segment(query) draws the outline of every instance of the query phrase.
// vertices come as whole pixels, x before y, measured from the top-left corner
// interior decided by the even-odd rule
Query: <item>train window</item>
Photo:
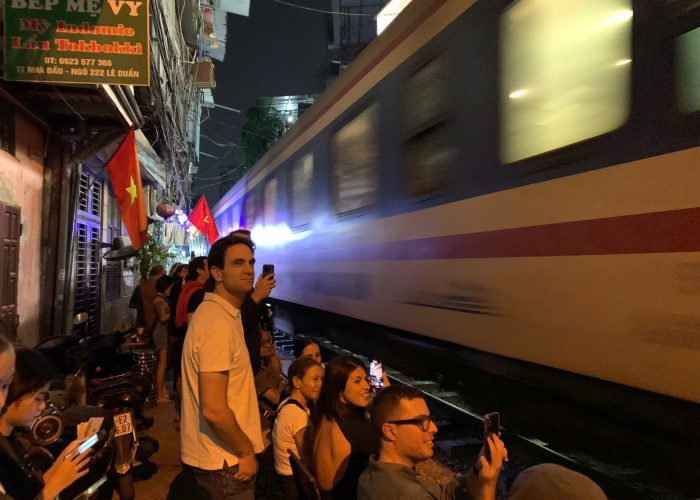
[[[275,224],[275,216],[277,209],[277,200],[278,182],[277,178],[274,178],[265,185],[263,196],[263,221],[265,225]]]
[[[426,196],[443,188],[449,183],[448,176],[449,163],[455,158],[456,152],[450,145],[447,135],[446,121],[448,116],[447,101],[445,97],[446,85],[444,67],[445,63],[444,56],[440,55],[421,67],[408,78],[404,87],[402,108],[404,116],[403,123],[404,150],[408,191],[413,197]]]
[[[406,82],[403,95],[403,103],[405,108],[404,131],[409,134],[415,133],[430,125],[445,114],[446,102],[444,98],[445,90],[445,84],[444,57],[441,55],[432,59],[410,75]]]
[[[313,163],[314,159],[313,154],[308,154],[295,162],[290,171],[290,203],[291,221],[293,227],[298,227],[309,223],[311,218],[312,198]]]
[[[632,10],[631,0],[518,0],[501,17],[501,80],[500,84],[501,118],[501,157],[504,163],[511,163],[607,133],[623,125],[628,116],[630,99]]]
[[[377,169],[378,147],[377,128],[378,106],[373,104],[360,113],[336,133],[331,140],[331,155],[333,191],[336,211],[342,213],[368,206],[375,201],[377,186]]]
[[[241,225],[241,204],[238,202],[231,207],[229,211],[230,215],[230,219],[228,228],[228,232],[238,229]]]
[[[255,198],[253,193],[250,193],[246,198],[244,202],[244,220],[242,226],[243,227],[250,230],[254,227],[256,220]]]
[[[700,27],[699,27],[680,36],[676,42],[676,52],[677,64],[676,69],[677,75],[678,105],[682,112],[689,113],[700,111],[700,56]]]

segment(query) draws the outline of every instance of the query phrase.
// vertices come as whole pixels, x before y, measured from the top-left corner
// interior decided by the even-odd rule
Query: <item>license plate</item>
[[[129,434],[133,432],[132,420],[132,416],[131,412],[127,412],[113,416],[116,433],[115,434],[115,438],[122,435]]]

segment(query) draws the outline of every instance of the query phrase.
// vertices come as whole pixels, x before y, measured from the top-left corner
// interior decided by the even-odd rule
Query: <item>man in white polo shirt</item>
[[[214,293],[206,293],[203,301],[192,317],[183,346],[182,375],[181,461],[191,469],[199,485],[206,490],[212,499],[254,499],[257,466],[255,454],[264,451],[254,380],[241,322],[240,307],[246,295],[253,287],[255,259],[252,242],[248,239],[230,236],[217,240],[211,248],[208,258],[210,273],[215,282]]]

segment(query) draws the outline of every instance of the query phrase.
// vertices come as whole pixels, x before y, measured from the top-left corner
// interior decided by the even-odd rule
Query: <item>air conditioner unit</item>
[[[216,87],[216,83],[214,73],[214,66],[211,60],[204,60],[197,63],[195,75],[195,86],[198,88],[209,88],[211,89]]]

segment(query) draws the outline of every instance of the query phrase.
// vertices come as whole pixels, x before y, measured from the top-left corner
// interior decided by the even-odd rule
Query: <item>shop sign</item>
[[[149,45],[148,0],[5,0],[5,79],[12,81],[39,81],[43,82],[136,85],[149,85]]]

